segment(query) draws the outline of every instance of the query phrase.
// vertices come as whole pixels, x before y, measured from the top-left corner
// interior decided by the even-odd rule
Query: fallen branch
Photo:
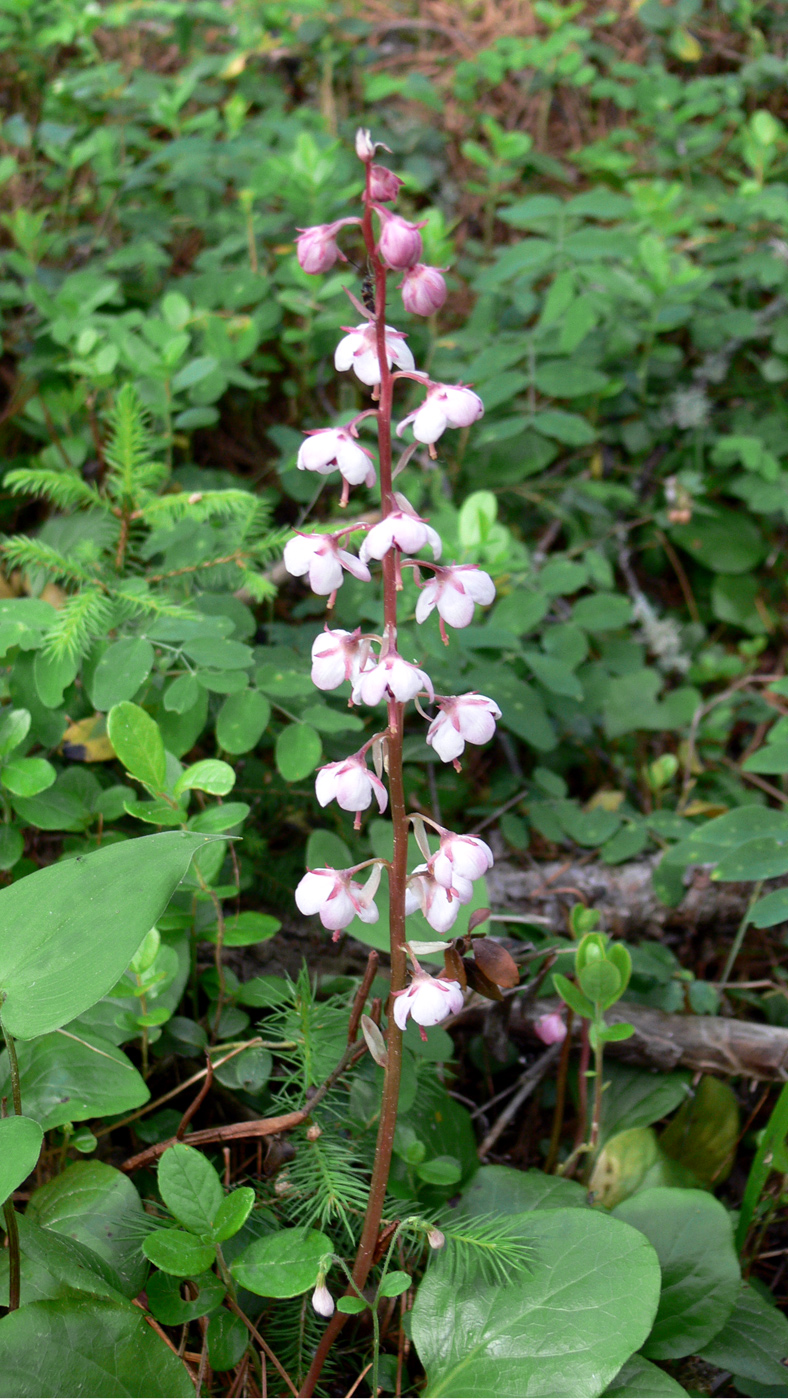
[[[680,1067],[726,1076],[741,1076],[749,1079],[788,1081],[788,1029],[724,1017],[669,1014],[653,1008],[622,1002],[605,1014],[610,1023],[628,1022],[634,1026],[634,1034],[629,1040],[608,1043],[605,1052],[627,1062],[665,1071]],[[509,1028],[513,1036],[524,1035],[535,1040],[534,1023],[541,1015],[561,1009],[562,1003],[557,999],[542,999],[530,1006],[516,999]],[[468,1010],[481,1021],[486,1012],[480,1007]],[[573,1039],[579,1040],[581,1024],[578,1020],[573,1028]],[[465,1013],[455,1019],[464,1022]]]

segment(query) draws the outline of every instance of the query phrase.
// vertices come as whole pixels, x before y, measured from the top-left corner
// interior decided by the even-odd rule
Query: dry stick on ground
[[[366,1053],[366,1042],[349,1044],[337,1066],[309,1098],[307,1104],[303,1109],[268,1119],[253,1120],[201,1130],[189,1134],[188,1145],[194,1146],[270,1136],[299,1126],[309,1118],[314,1109],[345,1071]],[[153,1162],[178,1140],[175,1136],[165,1141],[153,1145],[126,1160],[121,1166],[121,1170],[130,1173]]]
[[[481,1161],[489,1153],[503,1131],[522,1105],[533,1092],[551,1068],[561,1053],[561,1046],[559,1042],[549,1047],[540,1058],[523,1073],[518,1081],[516,1092],[483,1140],[478,1149],[478,1155]]]

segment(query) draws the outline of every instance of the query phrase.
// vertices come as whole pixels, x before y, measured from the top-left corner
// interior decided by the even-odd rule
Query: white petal
[[[496,594],[495,586],[490,575],[481,569],[470,568],[462,571],[462,583],[467,593],[478,603],[485,606],[489,605],[494,601]]]
[[[332,763],[323,768],[317,773],[315,783],[316,798],[323,808],[336,797],[336,771],[340,764]]]
[[[342,568],[336,554],[331,550],[324,553],[315,553],[312,560],[309,571],[310,586],[315,593],[321,596],[329,595],[341,586],[343,579]]]
[[[304,875],[296,888],[294,897],[298,908],[304,915],[311,915],[317,913],[330,896],[336,882],[336,871],[310,871]]]
[[[437,561],[440,558],[442,550],[442,542],[439,535],[431,526],[427,525],[426,528],[427,541],[431,547],[433,555],[433,559]]]
[[[465,739],[446,716],[442,714],[433,721],[428,732],[426,740],[427,744],[432,746],[444,762],[454,761],[465,749]]]
[[[399,1029],[403,1031],[406,1029],[407,1021],[411,1011],[411,988],[408,991],[396,996],[394,1002],[393,1013],[395,1022]]]
[[[330,900],[326,902],[320,911],[320,918],[324,927],[333,930],[345,929],[352,921],[356,914],[355,906],[346,888],[340,888]]]
[[[404,339],[398,338],[394,340],[387,340],[387,351],[393,361],[400,369],[410,371],[415,370],[415,361],[412,352]]]
[[[413,435],[419,441],[426,444],[431,444],[438,440],[447,426],[446,416],[440,403],[436,397],[428,397],[413,419]]]
[[[423,623],[435,607],[438,599],[438,586],[435,581],[431,581],[422,588],[417,602],[415,616],[418,623]]]
[[[458,628],[464,628],[471,623],[474,613],[474,601],[467,593],[461,592],[448,581],[441,590],[438,600],[438,611],[441,617],[451,626]]]
[[[338,559],[342,567],[352,574],[357,579],[367,582],[371,580],[371,575],[364,561],[345,550],[339,548],[338,553]]]
[[[285,546],[283,554],[283,561],[288,572],[295,577],[303,576],[308,571],[315,549],[314,540],[308,536],[295,535]]]
[[[485,744],[492,738],[495,731],[495,721],[489,711],[481,709],[472,710],[464,709],[459,711],[460,732],[467,741],[476,744]]]
[[[334,360],[335,368],[339,371],[345,371],[353,367],[355,354],[362,342],[362,337],[357,330],[345,335],[336,348]]]
[[[355,356],[352,365],[354,372],[361,382],[369,386],[373,386],[379,383],[381,378],[379,360],[376,350],[370,348]]]

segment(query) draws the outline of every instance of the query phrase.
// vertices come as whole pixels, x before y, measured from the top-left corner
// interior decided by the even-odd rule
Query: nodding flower
[[[358,556],[365,564],[370,557],[381,561],[389,549],[396,548],[405,554],[412,555],[430,545],[434,560],[440,557],[442,545],[439,535],[427,522],[417,515],[402,497],[397,497],[400,505],[407,508],[391,511],[366,534]]]
[[[371,805],[374,797],[381,814],[385,811],[388,801],[388,793],[382,781],[368,769],[363,752],[358,752],[345,759],[327,764],[318,770],[315,786],[317,800],[323,808],[334,799],[342,809],[356,814],[356,827],[360,826],[360,813]]]
[[[352,879],[353,870],[339,870],[328,867],[309,870],[302,878],[295,892],[295,902],[301,913],[309,915],[317,914],[325,928],[336,931],[346,928],[357,915],[365,924],[378,922],[379,915],[374,899],[380,879],[380,866],[375,866],[365,886]]]
[[[475,604],[488,605],[493,602],[496,594],[495,586],[489,574],[474,565],[453,565],[435,568],[433,578],[421,588],[416,608],[416,621],[422,624],[432,611],[437,608],[443,633],[443,622],[459,629],[468,626],[473,619]]]
[[[440,269],[418,263],[406,271],[402,281],[399,285],[405,310],[412,314],[427,317],[438,311],[445,301],[447,293],[446,284]]]
[[[314,226],[299,230],[299,236],[296,242],[296,253],[299,264],[304,271],[310,274],[318,274],[330,270],[339,259],[346,263],[347,259],[338,247],[336,237],[338,230],[347,225],[358,225],[361,221],[357,218],[346,218],[330,224]]]
[[[315,638],[312,647],[312,661],[311,678],[314,685],[321,690],[334,690],[346,680],[354,682],[367,659],[369,651],[369,642],[361,637],[359,627],[352,634],[343,629],[326,629]]]
[[[377,247],[378,255],[389,268],[403,270],[419,263],[422,252],[422,239],[419,229],[425,226],[426,220],[418,224],[414,224],[384,208],[374,206],[382,224]]]
[[[450,888],[438,883],[429,865],[425,864],[416,867],[409,878],[406,891],[406,915],[420,908],[430,926],[438,932],[444,933],[454,925],[458,915],[460,906],[469,902],[474,894],[471,881],[457,873]]]
[[[463,991],[458,981],[433,977],[420,971],[415,973],[409,986],[395,994],[393,1013],[396,1025],[404,1031],[410,1016],[419,1026],[435,1026],[452,1014],[456,1014],[463,1009]]]
[[[471,881],[481,878],[493,866],[494,860],[491,849],[480,837],[472,835],[463,835],[448,831],[441,836],[439,850],[430,863],[433,875],[438,884],[447,888],[454,886],[458,877],[464,880]]]
[[[493,700],[473,692],[454,697],[442,697],[438,702],[440,712],[431,722],[426,739],[427,744],[432,746],[444,762],[454,761],[463,753],[466,742],[481,744],[488,742],[495,732],[496,722],[501,716],[501,711]]]
[[[338,344],[334,358],[335,367],[339,372],[352,369],[361,382],[369,386],[375,386],[380,383],[381,375],[375,324],[371,321],[355,328],[345,328],[348,332]],[[404,333],[387,326],[385,333],[386,356],[389,370],[394,363],[402,370],[413,371],[415,366],[413,355],[406,343]]]
[[[364,483],[368,486],[375,485],[376,475],[371,453],[357,442],[351,433],[341,428],[328,428],[311,431],[299,448],[296,465],[301,470],[308,470],[324,475],[338,469],[347,483],[357,485]]]
[[[420,408],[409,414],[397,425],[397,435],[401,436],[406,425],[411,424],[413,433],[416,440],[428,445],[433,445],[447,428],[468,427],[484,415],[484,406],[482,400],[472,389],[462,385],[453,386],[439,383],[430,383],[425,401]]]
[[[370,581],[371,576],[366,564],[339,546],[339,537],[331,534],[297,533],[285,546],[283,558],[288,572],[297,578],[308,574],[310,586],[315,593],[322,596],[332,594],[343,584],[343,569],[362,581]]]
[[[353,703],[362,703],[372,706],[381,702],[386,695],[400,702],[412,700],[423,691],[434,701],[434,690],[430,677],[416,665],[406,661],[394,650],[389,650],[386,656],[375,662],[370,657],[365,668],[357,675],[352,694]]]

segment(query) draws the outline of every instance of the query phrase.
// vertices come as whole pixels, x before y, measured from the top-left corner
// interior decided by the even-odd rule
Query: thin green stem
[[[4,1203],[3,1209],[9,1245],[9,1311],[14,1311],[20,1307],[20,1282],[21,1278],[19,1237],[17,1219],[11,1198]]]
[[[721,995],[724,991],[743,943],[746,931],[749,924],[753,908],[760,896],[763,883],[762,879],[755,883],[752,895],[733,942],[725,965],[721,979],[717,986]]]

